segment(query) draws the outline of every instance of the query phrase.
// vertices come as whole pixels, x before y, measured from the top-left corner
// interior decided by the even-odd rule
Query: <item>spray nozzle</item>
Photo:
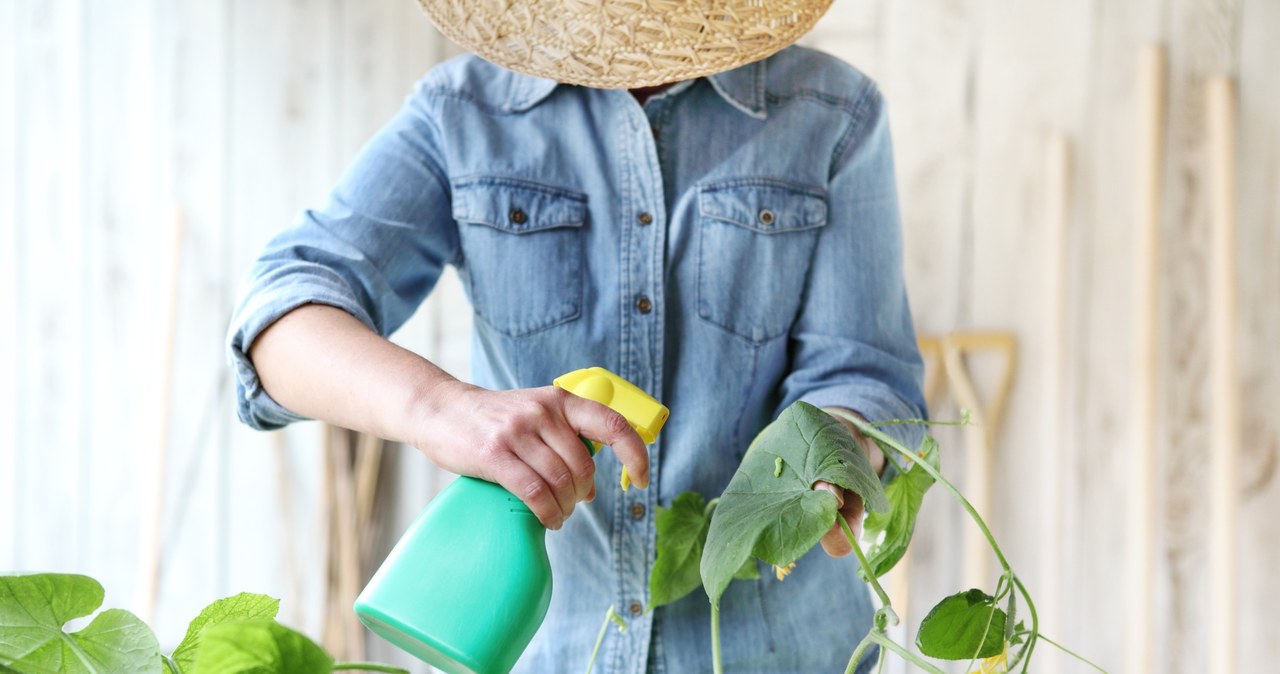
[[[591,367],[570,372],[555,379],[553,384],[573,394],[605,405],[624,416],[645,444],[652,444],[669,416],[668,408],[627,380],[601,367]],[[621,481],[624,491],[629,487],[630,479],[624,466]],[[598,451],[600,444],[584,439],[593,455]]]

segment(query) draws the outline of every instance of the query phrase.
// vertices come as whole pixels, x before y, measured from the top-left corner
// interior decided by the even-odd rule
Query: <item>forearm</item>
[[[308,304],[291,311],[260,333],[248,352],[266,392],[281,405],[295,413],[395,441],[418,443],[416,420],[431,412],[433,396],[440,384],[456,383],[455,379],[419,355],[398,346],[374,332],[347,312],[327,305]]]

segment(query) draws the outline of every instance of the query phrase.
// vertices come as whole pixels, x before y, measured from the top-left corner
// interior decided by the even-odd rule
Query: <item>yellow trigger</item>
[[[605,405],[624,416],[646,445],[654,443],[669,414],[668,408],[627,380],[601,367],[591,367],[570,372],[555,379],[552,384],[576,395]],[[625,492],[630,488],[631,480],[625,465],[620,480],[621,487]],[[599,443],[589,442],[595,453],[600,447]]]

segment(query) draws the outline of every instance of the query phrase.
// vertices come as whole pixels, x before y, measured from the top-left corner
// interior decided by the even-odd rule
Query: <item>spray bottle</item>
[[[477,478],[459,477],[433,500],[403,536],[355,602],[356,615],[371,631],[447,674],[507,674],[541,625],[551,599],[552,577],[545,542],[546,529],[524,503],[500,486]],[[576,395],[604,404],[623,415],[647,445],[654,442],[670,411],[635,385],[602,368],[596,367],[570,372],[554,380],[554,384]],[[583,439],[594,456],[600,445]]]

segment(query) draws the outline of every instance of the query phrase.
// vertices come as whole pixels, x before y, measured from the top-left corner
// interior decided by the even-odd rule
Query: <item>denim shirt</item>
[[[792,46],[764,61],[671,87],[641,104],[626,91],[583,88],[511,73],[470,55],[437,66],[418,85],[400,112],[367,144],[325,204],[273,239],[258,261],[228,335],[241,419],[255,428],[274,428],[301,418],[269,399],[245,355],[255,336],[282,315],[305,302],[337,306],[386,336],[403,324],[429,293],[445,265],[456,266],[474,311],[472,381],[490,389],[545,386],[563,372],[603,365],[651,393],[671,409],[671,417],[650,452],[652,481],[648,490],[619,491],[620,464],[608,450],[597,455],[597,497],[547,537],[555,583],[549,614],[516,671],[541,673],[582,671],[607,607],[615,605],[629,628],[607,636],[596,671],[614,673],[710,671],[709,604],[701,590],[655,611],[646,611],[648,574],[655,557],[654,511],[688,489],[713,498],[724,489],[754,435],[794,400],[853,409],[871,419],[922,417],[921,366],[903,281],[901,235],[889,132],[881,96],[872,82],[853,68],[817,51]],[[866,587],[856,580],[854,558],[831,559],[819,547],[782,583],[766,568],[760,581],[735,581],[721,601],[725,669],[735,673],[838,672],[870,625],[872,609]],[[920,430],[892,427],[909,446],[917,446]]]

